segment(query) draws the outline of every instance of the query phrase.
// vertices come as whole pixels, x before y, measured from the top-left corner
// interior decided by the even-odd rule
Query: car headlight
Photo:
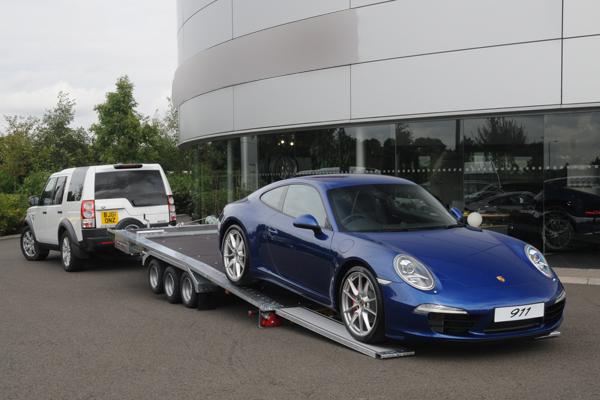
[[[526,245],[524,249],[525,253],[527,257],[534,266],[548,278],[552,278],[553,274],[551,269],[543,254],[537,249],[530,245]]]
[[[396,271],[400,278],[410,285],[421,290],[430,290],[434,288],[435,282],[432,275],[426,266],[414,258],[407,255],[397,255],[394,261],[394,266]]]

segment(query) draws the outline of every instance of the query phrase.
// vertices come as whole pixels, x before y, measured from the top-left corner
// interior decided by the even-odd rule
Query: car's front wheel
[[[227,277],[234,285],[244,285],[250,282],[249,261],[249,248],[244,234],[241,228],[235,224],[228,228],[223,238],[221,247],[223,258],[223,263]]]
[[[347,271],[340,286],[339,301],[339,308],[345,325],[349,333],[356,339],[362,342],[369,343],[376,343],[384,340],[384,319],[383,304],[381,292],[376,280],[370,270],[362,266],[355,266]]]
[[[23,230],[20,240],[21,249],[24,256],[27,260],[32,261],[37,261],[45,259],[49,255],[49,250],[40,248],[39,244],[36,239],[32,230],[28,225]]]

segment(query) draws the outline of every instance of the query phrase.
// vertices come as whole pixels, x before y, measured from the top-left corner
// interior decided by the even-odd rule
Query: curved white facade
[[[359,122],[492,112],[597,106],[600,102],[600,75],[598,69],[600,58],[600,2],[592,0],[405,0],[399,1],[343,0],[178,0],[178,23],[179,65],[173,84],[173,98],[180,111],[181,143],[192,142],[245,133],[319,126],[347,125]]]

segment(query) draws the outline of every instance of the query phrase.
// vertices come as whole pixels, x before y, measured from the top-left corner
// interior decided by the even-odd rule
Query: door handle
[[[274,228],[268,227],[267,229],[269,234],[278,234],[278,230]]]
[[[61,214],[64,212],[62,211],[57,211],[57,214]]]
[[[42,211],[42,214],[45,215],[48,213],[46,211]]]

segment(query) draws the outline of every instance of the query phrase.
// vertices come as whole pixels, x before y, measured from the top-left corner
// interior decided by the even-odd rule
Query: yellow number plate
[[[103,225],[115,225],[118,223],[119,219],[118,215],[118,211],[103,211],[101,214],[101,220]]]

